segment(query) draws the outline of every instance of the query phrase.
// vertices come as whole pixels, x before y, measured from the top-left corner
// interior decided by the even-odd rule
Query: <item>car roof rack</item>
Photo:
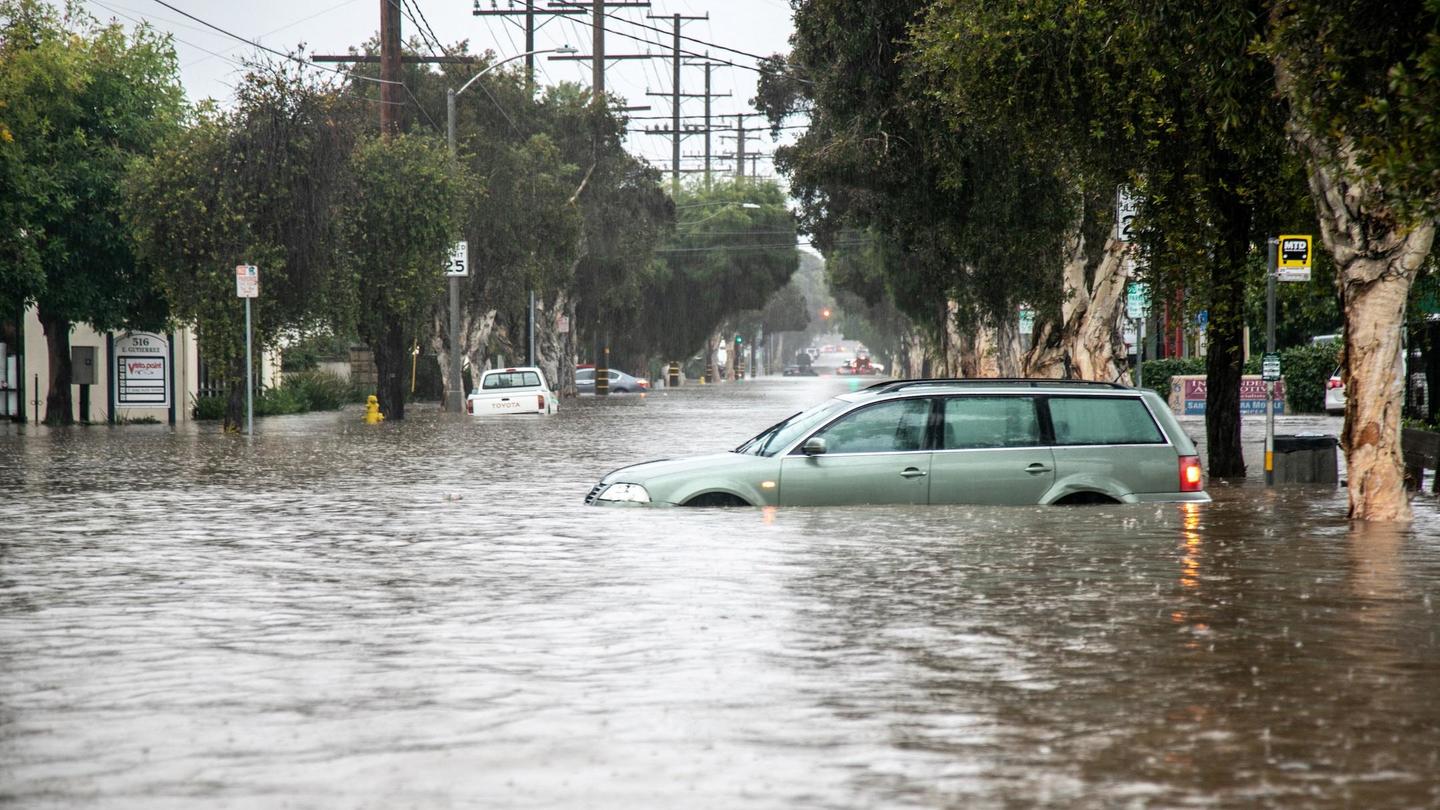
[[[936,386],[979,386],[995,385],[1040,387],[1049,386],[1103,388],[1113,390],[1132,390],[1127,386],[1113,382],[1078,380],[1034,378],[917,378],[915,379],[892,380],[873,384],[861,390],[878,394],[889,393],[913,387]]]

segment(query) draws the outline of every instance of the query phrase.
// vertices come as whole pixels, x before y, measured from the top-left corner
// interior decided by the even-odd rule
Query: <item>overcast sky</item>
[[[169,4],[239,36],[286,52],[303,43],[309,53],[343,53],[373,37],[378,30],[379,0],[165,0]],[[608,53],[668,53],[670,20],[646,20],[646,14],[710,17],[683,24],[682,35],[763,56],[787,50],[792,26],[788,0],[655,0],[651,7],[617,9],[623,20],[611,20],[606,44]],[[214,98],[226,103],[242,70],[238,60],[254,52],[252,47],[186,18],[153,0],[84,0],[92,13],[103,20],[116,19],[128,25],[142,19],[175,36],[183,82],[191,99]],[[640,116],[669,116],[670,99],[645,96],[647,92],[670,92],[671,68],[668,58],[611,62],[607,72],[608,90],[626,97],[631,105],[651,105],[651,111],[635,111],[629,149],[668,169],[671,146],[668,137],[637,132],[647,125],[665,125],[665,121],[639,120]],[[524,51],[522,18],[472,16],[473,0],[409,0],[446,46],[468,39],[471,51],[493,50],[503,58]],[[711,102],[715,114],[749,113],[756,75],[752,70],[723,66],[712,69],[712,92],[732,95]],[[547,18],[537,37],[537,48],[571,44],[584,53],[590,52],[590,28],[574,20],[559,16]],[[590,84],[588,61],[549,62],[539,58],[540,82],[573,81]],[[754,65],[754,58],[683,40],[681,47],[743,65]],[[703,89],[703,68],[683,67],[683,91],[698,93]],[[755,133],[747,151],[771,152],[774,145],[767,133]],[[478,0],[482,8],[524,8],[522,0]],[[695,135],[682,142],[682,153],[700,153],[704,141]],[[715,153],[734,151],[734,139],[721,140],[716,132],[711,145]],[[684,100],[681,115],[701,115],[702,99]],[[408,17],[401,25],[406,40],[419,32]],[[482,93],[463,98],[461,103],[490,103]],[[760,174],[771,174],[772,169],[762,161]],[[700,160],[686,160],[687,167],[701,166]],[[641,25],[664,29],[666,34],[644,29]],[[733,169],[733,162],[713,164]]]

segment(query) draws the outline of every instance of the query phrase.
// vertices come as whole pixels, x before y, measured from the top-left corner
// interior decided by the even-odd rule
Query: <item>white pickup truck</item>
[[[534,366],[517,368],[491,369],[483,372],[476,390],[469,395],[466,404],[467,413],[476,416],[485,416],[512,413],[546,415],[555,413],[558,409],[558,396],[549,388],[542,371]]]

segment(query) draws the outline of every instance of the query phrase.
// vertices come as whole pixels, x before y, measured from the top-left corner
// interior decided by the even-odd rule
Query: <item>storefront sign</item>
[[[1172,378],[1172,400],[1179,395],[1178,412],[1184,415],[1204,415],[1206,411],[1207,381],[1204,377],[1185,376]],[[1247,375],[1241,380],[1240,399],[1240,410],[1242,415],[1261,415],[1265,414],[1266,382],[1258,375]],[[1285,382],[1281,380],[1275,383],[1275,414],[1284,414]]]
[[[115,408],[168,408],[171,403],[169,364],[169,343],[166,337],[154,333],[133,332],[117,336],[113,343]]]

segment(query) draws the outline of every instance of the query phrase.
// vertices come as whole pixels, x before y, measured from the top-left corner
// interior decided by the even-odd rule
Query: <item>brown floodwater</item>
[[[1350,526],[1342,489],[1211,484],[1215,504],[1068,508],[900,507],[756,510],[620,510],[583,507],[584,494],[607,469],[648,458],[721,450],[848,384],[824,378],[764,380],[573,404],[549,420],[455,421],[421,408],[403,423],[363,426],[356,411],[261,419],[253,442],[203,427],[0,428],[0,805],[72,808],[468,807],[553,808],[1423,807],[1440,805],[1440,509],[1419,498],[1413,525]],[[1334,419],[1282,418],[1282,431],[1337,430]],[[1263,419],[1245,428],[1255,462]]]

